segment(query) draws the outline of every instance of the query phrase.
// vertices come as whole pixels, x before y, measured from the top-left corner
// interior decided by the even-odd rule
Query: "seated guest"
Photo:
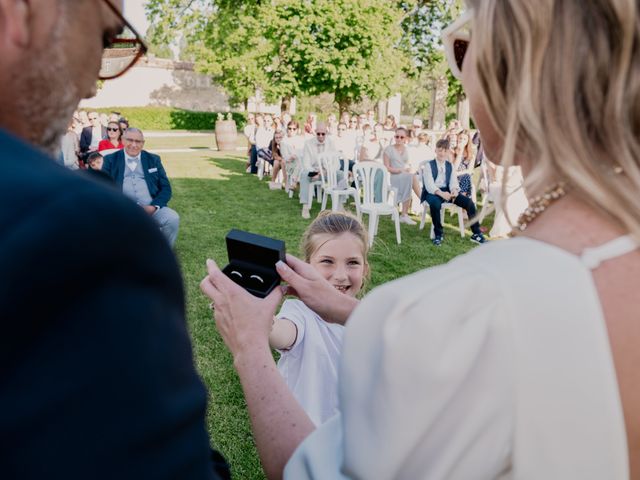
[[[273,118],[269,115],[259,115],[255,118],[257,127],[256,128],[255,136],[256,158],[251,158],[251,162],[256,162],[251,164],[250,173],[254,174],[258,174],[258,160],[270,162],[270,156],[269,147],[274,135],[273,124]]]
[[[87,165],[86,172],[93,178],[99,181],[107,183],[113,186],[113,180],[106,172],[102,171],[102,167],[104,162],[102,153],[97,152],[91,152],[87,158]]]
[[[80,168],[78,156],[79,150],[79,140],[74,128],[74,120],[72,119],[65,134],[61,139],[61,154],[64,166],[72,170],[76,170]]]
[[[276,130],[269,149],[271,153],[271,160],[270,162],[273,167],[271,180],[269,183],[269,189],[281,189],[282,184],[277,182],[278,174],[282,170],[284,184],[286,184],[286,170],[284,167],[284,162],[281,150],[281,144],[283,137],[283,130]]]
[[[310,218],[310,211],[311,203],[309,200],[309,192],[310,182],[320,179],[320,154],[332,152],[338,154],[331,139],[327,138],[327,129],[325,123],[318,123],[315,129],[315,138],[311,138],[305,142],[302,160],[302,166],[300,176],[300,202],[302,205],[302,217],[306,219]]]
[[[99,142],[107,136],[106,128],[101,123],[99,115],[97,112],[93,111],[88,114],[88,118],[91,124],[92,125],[86,127],[82,130],[79,142],[81,159],[85,160],[90,152],[98,151]]]
[[[436,159],[427,163],[423,176],[423,187],[421,201],[429,204],[434,230],[434,237],[432,241],[435,246],[440,246],[443,240],[443,227],[441,221],[441,208],[443,203],[450,202],[464,209],[471,220],[476,214],[476,207],[471,199],[463,195],[459,195],[460,191],[456,175],[452,163],[448,161],[449,155],[449,143],[445,138],[436,142]],[[472,234],[471,241],[478,243],[485,243],[486,241],[480,230],[480,225],[476,222],[471,225]]]
[[[472,176],[474,168],[473,162],[474,158],[473,145],[471,142],[470,134],[468,130],[463,130],[458,134],[457,141],[457,146],[454,152],[453,164],[457,174],[460,191],[461,194],[471,198],[473,193],[472,184]]]
[[[287,126],[287,135],[283,138],[280,146],[283,160],[285,167],[285,189],[292,188],[298,180],[300,172],[302,154],[305,142],[304,137],[299,131],[299,123],[292,119]]]
[[[347,132],[347,125],[341,121],[337,127],[337,134],[332,137],[336,150],[340,153],[341,167],[344,171],[344,162],[348,162],[348,168],[351,172],[356,161],[354,161],[356,146],[356,136],[351,132]]]
[[[104,160],[103,155],[98,152],[92,152],[87,158],[87,171],[101,171],[103,166]]]
[[[415,222],[409,217],[408,213],[411,203],[411,194],[413,190],[419,198],[421,192],[415,170],[411,166],[409,162],[409,151],[406,145],[407,137],[407,130],[403,127],[396,129],[394,137],[395,143],[385,148],[383,154],[383,162],[390,174],[390,180],[391,186],[397,191],[396,202],[402,204],[402,213],[400,217],[400,222],[410,225],[415,225]]]
[[[107,139],[102,140],[99,142],[98,149],[101,152],[105,150],[120,149],[124,148],[121,140],[122,132],[118,121],[110,121],[107,126]]]
[[[173,247],[177,237],[179,226],[179,215],[167,206],[172,194],[171,187],[159,156],[143,150],[144,138],[142,131],[136,128],[130,128],[123,134],[124,144],[124,149],[105,157],[102,170],[108,174],[122,191],[144,209],[159,225],[162,232]]]

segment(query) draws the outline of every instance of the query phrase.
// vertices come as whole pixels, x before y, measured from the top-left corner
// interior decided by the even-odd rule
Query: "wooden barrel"
[[[237,130],[235,120],[218,120],[215,124],[215,134],[218,151],[230,151],[236,149],[237,135]]]

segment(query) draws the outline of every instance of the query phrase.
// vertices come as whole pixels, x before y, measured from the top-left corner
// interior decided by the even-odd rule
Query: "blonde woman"
[[[372,291],[347,320],[341,369],[339,415],[316,430],[282,384],[267,345],[268,332],[280,291],[263,301],[253,300],[210,264],[210,274],[201,286],[215,301],[217,325],[232,353],[245,393],[258,448],[269,478],[284,478],[467,479],[523,479],[640,480],[640,298],[636,293],[640,274],[640,205],[637,200],[640,184],[640,12],[637,0],[469,0],[469,10],[444,33],[453,74],[461,78],[488,157],[508,168],[515,164],[521,166],[531,207],[520,219],[516,238],[480,247],[444,265],[423,271]],[[292,258],[279,271],[307,306],[326,319],[343,323],[355,302],[341,300],[303,263]],[[309,299],[321,295],[323,303]]]

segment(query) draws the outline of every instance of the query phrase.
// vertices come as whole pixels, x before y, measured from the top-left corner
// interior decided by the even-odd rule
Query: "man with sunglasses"
[[[0,205],[0,361],[0,477],[27,479],[209,479],[229,477],[223,460],[210,450],[205,424],[206,392],[194,368],[185,318],[182,281],[175,258],[149,215],[113,188],[62,168],[52,158],[80,98],[94,95],[97,76],[107,80],[123,73],[144,53],[145,46],[121,15],[122,0],[0,0]],[[79,244],[93,246],[88,256],[71,246]]]
[[[302,205],[302,218],[309,219],[310,215],[311,202],[313,193],[310,189],[312,185],[312,182],[320,180],[320,156],[327,154],[339,155],[332,141],[328,136],[326,124],[320,122],[316,125],[315,138],[311,138],[305,142],[303,153],[300,180],[300,202]]]
[[[98,151],[100,141],[107,138],[107,128],[101,124],[98,112],[93,111],[88,115],[91,126],[83,128],[80,138],[80,150],[82,159],[86,160],[87,156],[92,152]]]

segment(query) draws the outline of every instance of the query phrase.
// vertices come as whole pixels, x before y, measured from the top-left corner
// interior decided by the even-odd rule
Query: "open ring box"
[[[235,282],[257,297],[264,298],[281,283],[281,279],[276,270],[275,265],[278,261],[285,261],[285,242],[283,241],[239,230],[233,229],[226,235],[226,241],[229,263],[222,271]]]

